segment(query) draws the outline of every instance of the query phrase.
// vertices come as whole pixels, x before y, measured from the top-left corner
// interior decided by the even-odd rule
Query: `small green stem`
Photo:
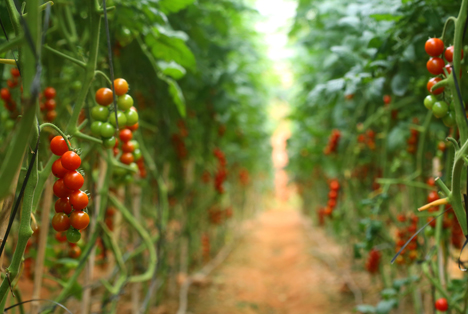
[[[50,127],[54,129],[65,139],[67,139],[66,142],[69,150],[72,151],[73,149],[71,146],[67,136],[65,134],[59,127],[52,123],[44,123],[40,125],[40,127],[41,131],[44,127]]]
[[[96,70],[95,73],[95,75],[99,75],[98,74],[104,77],[109,85],[112,85],[112,82],[108,76],[103,72],[99,70]]]
[[[130,224],[139,234],[143,240],[149,252],[149,258],[147,270],[144,274],[132,276],[127,280],[130,282],[139,282],[146,281],[151,279],[156,268],[150,266],[156,265],[157,260],[156,251],[153,245],[151,237],[143,226],[135,219],[130,211],[113,195],[109,195],[109,199],[112,204],[121,212],[123,216]]]
[[[53,53],[65,59],[70,61],[83,68],[86,68],[86,63],[77,59],[74,58],[57,50],[54,49],[47,45],[44,45],[43,47]]]

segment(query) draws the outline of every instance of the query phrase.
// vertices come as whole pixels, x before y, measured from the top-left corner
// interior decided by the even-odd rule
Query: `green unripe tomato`
[[[14,120],[8,119],[9,120],[5,121],[5,129],[8,130],[12,130],[14,128],[15,122]]]
[[[424,100],[424,105],[427,109],[432,110],[432,108],[435,102],[437,102],[437,98],[433,95],[428,95]]]
[[[110,138],[114,135],[115,131],[115,128],[110,123],[106,122],[101,125],[101,128],[100,133],[102,137],[106,138]]]
[[[448,111],[448,105],[446,102],[442,101],[439,101],[435,102],[432,108],[433,113],[435,117],[439,118],[443,118],[446,115]]]
[[[452,127],[456,125],[456,123],[454,115],[452,112],[447,112],[447,114],[443,118],[442,120],[445,126],[446,125],[448,127]]]
[[[126,116],[123,112],[119,111],[117,111],[117,119],[119,126],[125,126],[127,122],[127,120]],[[111,113],[111,114],[109,118],[109,122],[115,127],[118,125],[116,123],[115,112]]]
[[[134,140],[129,141],[134,145],[135,150],[138,149],[139,149],[139,145],[138,141]]]
[[[125,113],[127,120],[127,126],[131,126],[138,122],[138,113],[134,110],[130,109],[125,112]]]
[[[6,111],[2,111],[0,117],[1,121],[4,122],[9,119],[9,113]]]
[[[116,138],[113,136],[109,138],[103,140],[103,143],[104,147],[109,148],[113,148],[115,146],[116,142]]]
[[[94,121],[91,125],[90,127],[92,134],[96,136],[100,136],[101,134],[100,132],[103,122],[99,121]]]
[[[113,173],[117,176],[122,176],[126,174],[128,170],[125,169],[120,167],[114,167]]]
[[[135,149],[133,152],[135,162],[136,161],[138,161],[142,156],[141,150],[139,149]]]
[[[434,236],[435,231],[433,230],[435,229],[430,226],[427,226],[424,231],[424,232],[426,236],[426,237],[430,237]]]
[[[139,169],[137,164],[134,162],[133,162],[128,166],[130,167],[136,172],[138,172]]]
[[[105,122],[108,120],[109,116],[109,109],[106,107],[98,105],[98,106],[93,107],[91,111],[91,117],[95,120]]]
[[[133,175],[129,174],[126,174],[124,178],[124,182],[127,184],[131,183],[135,180],[134,179]]]
[[[134,103],[133,99],[130,95],[126,94],[125,95],[119,96],[117,100],[117,104],[119,109],[123,111],[129,110],[133,105]]]
[[[81,90],[82,86],[82,85],[81,81],[74,81],[72,84],[71,88],[73,89],[71,90],[77,91]]]
[[[115,35],[116,38],[121,46],[124,47],[131,43],[133,40],[133,35],[129,29],[125,27],[119,27],[117,32]]]
[[[68,242],[73,243],[77,243],[81,238],[81,233],[76,229],[72,227],[71,227],[67,230],[66,235]]]

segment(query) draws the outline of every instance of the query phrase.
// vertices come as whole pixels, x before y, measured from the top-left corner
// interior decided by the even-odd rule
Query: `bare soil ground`
[[[348,259],[342,256],[343,249],[325,236],[324,231],[316,227],[308,226],[307,221],[298,211],[283,209],[266,211],[251,226],[251,231],[247,233],[224,263],[210,277],[211,284],[205,287],[191,287],[189,294],[188,313],[199,314],[259,313],[266,314],[306,314],[353,313],[353,309],[361,294],[366,295],[368,303],[377,298],[376,287],[372,287],[370,275],[362,271],[351,271]]]

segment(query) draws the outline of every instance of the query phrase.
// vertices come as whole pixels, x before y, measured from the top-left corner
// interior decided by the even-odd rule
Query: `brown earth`
[[[352,271],[341,247],[327,238],[321,228],[308,226],[307,221],[298,211],[287,210],[273,210],[262,213],[228,258],[210,277],[211,284],[203,288],[191,287],[189,294],[188,313],[201,314],[259,313],[270,314],[298,314],[353,313],[353,309],[362,292],[370,302],[376,299],[378,289],[372,288],[370,276],[362,271]]]

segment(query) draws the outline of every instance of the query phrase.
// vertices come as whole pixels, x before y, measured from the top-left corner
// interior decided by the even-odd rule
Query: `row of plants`
[[[143,1],[100,0],[47,2],[7,0],[0,4],[0,18],[5,28],[5,37],[0,42],[1,97],[4,105],[0,109],[0,265],[2,280],[0,287],[0,312],[6,310],[28,298],[38,299],[47,294],[49,301],[32,303],[31,311],[51,312],[58,306],[87,312],[96,307],[107,313],[115,313],[119,307],[129,304],[142,314],[161,303],[179,279],[198,269],[232,239],[240,222],[252,215],[259,207],[257,195],[267,188],[270,151],[265,112],[268,90],[261,78],[267,71],[252,23],[257,13],[242,1],[177,0]]]
[[[355,304],[359,313],[433,313],[438,312],[467,313],[468,287],[464,271],[465,255],[461,253],[468,230],[464,199],[466,184],[466,173],[468,126],[465,112],[467,72],[464,60],[466,49],[467,1],[327,1],[299,0],[296,16],[289,37],[299,50],[294,66],[298,84],[290,117],[294,124],[293,134],[288,142],[290,159],[289,170],[304,201],[303,210],[338,239],[348,248],[354,265],[369,272],[381,290],[381,300],[375,304],[370,295],[364,295],[364,304]]]

